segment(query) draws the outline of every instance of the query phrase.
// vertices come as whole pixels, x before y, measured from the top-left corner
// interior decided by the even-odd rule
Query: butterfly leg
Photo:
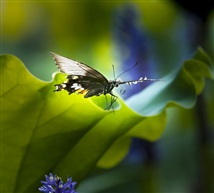
[[[108,100],[106,96],[107,95],[104,95],[105,97],[106,103],[108,107]],[[106,109],[105,108],[105,110],[106,110]]]
[[[113,105],[116,101],[118,97],[112,93],[110,93],[111,95],[111,100],[110,105],[106,108],[104,109],[106,110],[110,110],[112,108],[114,112],[114,108]],[[106,99],[107,99],[107,98],[106,97]]]
[[[118,97],[115,95],[111,93],[111,105],[113,105],[116,101]]]

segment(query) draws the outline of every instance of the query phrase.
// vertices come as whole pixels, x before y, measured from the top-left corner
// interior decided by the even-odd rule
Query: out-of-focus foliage
[[[160,78],[164,77],[171,80],[153,85],[138,93],[149,85],[143,84],[134,85],[132,89],[128,88],[123,98],[129,98],[125,103],[146,115],[151,114],[156,114],[157,119],[147,117],[143,122],[142,131],[134,130],[118,140],[111,146],[111,150],[95,163],[95,158],[104,146],[99,147],[94,140],[93,148],[82,144],[82,138],[78,141],[78,135],[88,139],[89,144],[93,142],[92,135],[103,143],[108,141],[112,132],[117,136],[128,127],[126,123],[132,118],[130,125],[142,117],[132,112],[121,99],[117,101],[121,108],[116,114],[104,111],[80,96],[68,96],[65,92],[53,93],[53,84],[64,79],[61,75],[57,74],[53,82],[42,82],[33,77],[23,67],[20,61],[12,56],[11,60],[6,60],[15,68],[0,72],[5,74],[1,84],[1,90],[12,88],[1,103],[5,109],[3,123],[7,119],[7,126],[2,123],[2,137],[4,146],[2,150],[4,171],[1,175],[1,180],[7,188],[31,192],[40,186],[40,181],[46,173],[57,171],[64,178],[74,175],[74,180],[82,179],[95,166],[110,167],[119,162],[126,154],[131,143],[131,150],[123,163],[111,170],[99,170],[79,183],[78,192],[109,192],[113,193],[148,192],[213,192],[214,166],[214,142],[213,138],[214,128],[213,110],[214,106],[214,97],[213,81],[207,80],[205,85],[201,75],[209,76],[207,69],[202,63],[210,64],[199,57],[195,60],[187,61],[180,72],[181,66],[186,59],[191,58],[198,46],[202,46],[213,60],[214,56],[214,38],[213,34],[214,18],[214,12],[207,13],[207,20],[203,21],[195,15],[186,11],[172,1],[28,1],[2,1],[1,6],[1,52],[15,55],[20,58],[32,74],[43,80],[51,80],[51,74],[57,70],[49,54],[50,51],[84,62],[100,71],[112,80],[112,63],[115,67],[115,74],[118,75],[138,62],[138,66],[120,77],[124,80],[137,79],[141,76],[146,76],[150,78]],[[62,111],[62,115],[51,121],[51,125],[67,124],[67,128],[56,130],[43,124],[43,130],[34,130],[39,122],[44,122]],[[136,145],[134,141],[130,142],[130,137],[140,137],[153,141],[158,139],[163,134],[157,142],[144,145],[145,141]],[[161,115],[157,114],[167,106],[175,105],[179,98],[178,106],[193,108],[188,110],[177,108],[167,108],[166,112]],[[173,90],[174,95],[161,94],[161,90],[166,84],[173,85],[167,92]],[[64,166],[61,159],[72,148],[72,157]],[[101,107],[105,107],[105,100],[99,97],[91,99]],[[75,105],[63,114],[63,109],[66,109],[68,100],[62,100],[66,98]],[[39,144],[35,142],[39,134],[48,140]],[[78,125],[78,129],[67,134],[74,123]],[[202,92],[202,104],[198,99],[195,95]],[[100,124],[107,119],[108,123],[98,129]],[[147,122],[151,123],[153,119],[153,129],[149,129]],[[81,158],[80,165],[76,166],[74,162]],[[35,164],[42,165],[43,169],[31,166]],[[90,130],[97,121],[96,131]],[[86,154],[79,158],[79,151]],[[163,133],[165,121],[167,121],[165,132]],[[164,120],[157,125],[159,118]],[[204,3],[200,3],[202,12]],[[16,86],[18,81],[24,83]],[[183,75],[189,77],[184,80]],[[183,86],[190,89],[183,90]],[[80,113],[75,114],[72,109]],[[23,73],[21,77],[18,70]],[[89,121],[89,117],[95,117]],[[118,117],[118,121],[112,120]]]
[[[23,59],[29,70],[33,72],[36,76],[45,80],[49,80],[51,75],[56,69],[48,55],[49,51],[53,51],[62,55],[72,57],[73,59],[80,60],[95,67],[99,67],[107,74],[112,76],[112,72],[111,63],[118,67],[120,63],[117,56],[118,51],[113,49],[114,45],[114,41],[111,29],[120,26],[113,26],[114,14],[123,8],[126,4],[140,12],[139,16],[144,18],[138,22],[144,22],[149,32],[158,34],[157,38],[161,39],[165,37],[165,32],[172,27],[173,18],[176,18],[176,13],[174,5],[169,2],[164,4],[159,2],[155,3],[143,2],[129,3],[117,2],[92,2],[88,1],[80,2],[37,2],[25,3],[17,1],[3,2],[2,9],[2,28],[3,40],[2,44],[4,53],[12,53]],[[170,49],[171,42],[167,41],[167,45],[164,45],[164,50]],[[162,21],[157,24],[157,19]],[[179,51],[172,54],[179,54]],[[151,14],[150,10],[154,10]],[[161,33],[157,33],[159,30]]]

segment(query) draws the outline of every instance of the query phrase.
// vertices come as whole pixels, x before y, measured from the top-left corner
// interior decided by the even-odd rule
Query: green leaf
[[[54,84],[59,83],[65,79],[63,74],[56,74],[52,82],[44,82],[32,76],[27,70],[19,59],[11,55],[1,55],[1,96],[2,148],[2,160],[1,164],[2,178],[2,192],[36,192],[41,185],[40,181],[44,179],[44,175],[51,172],[63,178],[71,175],[75,181],[80,182],[92,170],[98,166],[107,168],[116,165],[125,156],[128,151],[131,138],[136,137],[143,138],[152,141],[156,141],[162,135],[166,122],[166,117],[165,108],[169,106],[181,106],[187,108],[191,108],[194,104],[198,93],[202,91],[203,85],[203,78],[207,77],[211,78],[210,69],[210,64],[205,53],[199,49],[196,55],[201,57],[196,57],[186,62],[182,68],[166,77],[164,82],[152,85],[137,97],[135,101],[130,100],[132,104],[136,104],[144,115],[136,114],[132,109],[128,108],[124,102],[119,99],[120,108],[115,110],[115,114],[111,111],[106,111],[99,107],[93,102],[97,98],[100,107],[105,103],[105,97],[86,99],[82,96],[73,94],[69,95],[65,92],[60,92],[54,93]],[[197,66],[197,69],[190,66]]]

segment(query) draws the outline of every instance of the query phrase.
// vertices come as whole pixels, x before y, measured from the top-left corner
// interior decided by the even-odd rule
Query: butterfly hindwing
[[[87,98],[95,95],[97,96],[101,95],[104,91],[104,88],[102,83],[98,82],[97,79],[91,78],[92,77],[80,76],[75,76],[75,80],[74,78],[73,80],[71,76],[67,76],[69,77],[67,82],[62,84],[64,85],[64,87],[63,89],[67,90],[69,93],[70,94],[75,92],[81,94],[85,94],[84,97]]]

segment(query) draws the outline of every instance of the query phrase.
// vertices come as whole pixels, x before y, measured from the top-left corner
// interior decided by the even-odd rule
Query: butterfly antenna
[[[115,69],[113,64],[112,66],[113,72],[113,76],[114,80],[116,80],[115,77]]]
[[[115,80],[116,80],[122,75],[127,72],[133,68],[137,66],[138,62],[136,62],[135,65],[129,68],[117,76]]]

